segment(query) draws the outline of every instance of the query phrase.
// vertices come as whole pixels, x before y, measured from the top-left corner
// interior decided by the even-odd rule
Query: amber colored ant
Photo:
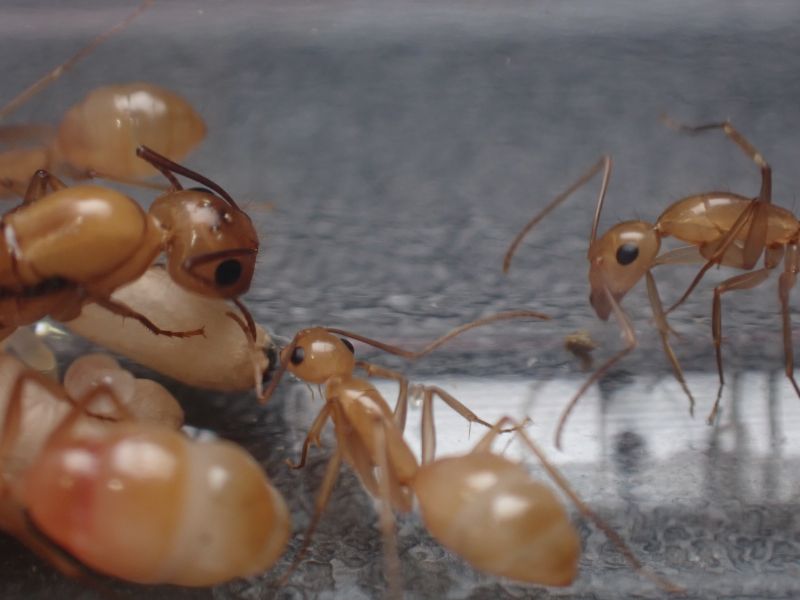
[[[327,467],[303,545],[288,573],[298,565],[328,503],[343,460],[353,468],[369,493],[381,501],[380,521],[384,539],[387,577],[392,596],[399,596],[399,564],[395,544],[393,511],[410,512],[414,495],[418,499],[427,528],[437,539],[480,569],[517,580],[548,585],[568,585],[575,576],[579,551],[578,537],[557,500],[547,488],[531,480],[524,469],[488,451],[493,439],[502,431],[518,430],[521,426],[506,419],[492,426],[440,388],[419,385],[416,391],[422,395],[422,468],[403,437],[409,385],[398,373],[355,360],[353,345],[340,334],[411,359],[422,356],[464,331],[496,320],[525,317],[542,318],[537,312],[513,311],[483,318],[453,330],[417,352],[407,351],[338,329],[317,327],[300,331],[279,355],[281,364],[265,396],[265,402],[286,369],[304,382],[325,386],[325,404],[316,417],[304,441],[300,461],[293,468],[304,466],[311,443],[319,444],[322,431],[329,419],[333,421],[337,445]],[[434,461],[435,430],[433,420],[433,399],[436,395],[467,420],[492,428],[472,454]],[[401,390],[394,412],[373,385],[352,375],[357,366],[371,374],[398,380]],[[518,433],[553,472],[560,487],[577,502],[580,511],[607,532],[611,531],[575,495],[523,431]],[[491,508],[493,499],[511,492],[520,503],[514,517]],[[619,544],[638,570],[641,566],[613,531],[610,539]],[[540,535],[542,548],[531,542]],[[671,584],[658,580],[660,585],[676,590]],[[510,430],[501,428],[508,423],[515,426]]]
[[[287,507],[258,464],[242,449],[228,441],[194,442],[169,427],[156,422],[132,420],[131,413],[139,408],[123,401],[126,372],[102,359],[92,358],[64,388],[6,355],[0,355],[0,375],[14,377],[6,398],[0,447],[0,525],[68,575],[85,579],[82,565],[112,576],[140,583],[170,583],[189,586],[207,586],[262,572],[277,560],[292,531]],[[104,410],[104,422],[92,417],[96,405],[101,398],[112,404]],[[32,449],[32,437],[45,440]],[[25,450],[22,468],[18,453]]]
[[[761,171],[761,187],[757,198],[748,198],[731,192],[717,191],[688,196],[670,205],[658,218],[655,225],[642,221],[627,221],[614,226],[598,240],[595,236],[611,169],[611,159],[605,156],[567,190],[557,197],[527,224],[513,241],[505,256],[504,271],[508,270],[512,256],[525,235],[548,213],[603,168],[604,175],[593,223],[588,254],[590,265],[591,302],[599,317],[606,320],[612,310],[619,321],[628,344],[595,372],[576,393],[562,415],[557,432],[557,444],[569,413],[586,389],[637,344],[633,329],[618,301],[645,275],[656,325],[661,335],[663,347],[672,364],[675,375],[691,398],[678,363],[667,339],[670,330],[665,317],[686,299],[709,269],[715,264],[734,267],[751,272],[729,278],[715,287],[712,308],[712,327],[719,380],[717,397],[708,418],[712,424],[717,413],[724,382],[721,348],[721,295],[729,291],[753,288],[760,284],[784,258],[784,269],[779,281],[779,292],[782,308],[786,374],[799,396],[800,390],[794,376],[793,351],[788,299],[799,269],[797,248],[800,235],[800,223],[788,210],[771,204],[771,168],[760,153],[728,122],[688,127],[666,119],[669,125],[691,133],[720,129],[758,165]],[[651,271],[654,266],[666,264],[694,264],[706,262],[680,299],[664,312]],[[659,255],[661,239],[670,236],[689,244]],[[752,270],[763,252],[764,268]]]
[[[702,258],[690,262],[706,261],[682,296],[666,311],[667,315],[686,300],[708,270],[715,265],[729,266],[750,272],[728,278],[715,286],[712,307],[712,329],[719,380],[718,394],[708,420],[712,424],[717,412],[724,382],[721,346],[722,342],[721,296],[729,291],[751,289],[762,283],[783,259],[784,270],[779,277],[778,294],[781,306],[785,363],[785,374],[799,397],[800,389],[794,375],[794,356],[789,298],[800,270],[800,255],[797,250],[800,239],[800,222],[789,210],[772,204],[772,169],[759,151],[728,121],[694,126],[681,125],[665,116],[664,120],[669,126],[691,134],[720,129],[760,168],[761,176],[760,190],[756,197],[750,198],[726,191],[715,191],[689,196],[673,204],[668,217],[675,221],[695,219],[692,239],[680,238],[696,245]],[[764,267],[753,270],[763,252]]]
[[[132,199],[110,188],[87,184],[68,187],[53,175],[39,170],[32,179],[23,202],[0,218],[4,241],[0,253],[0,336],[48,315],[62,321],[75,319],[84,303],[93,302],[119,315],[136,319],[156,334],[180,337],[203,334],[202,330],[175,332],[159,328],[143,315],[109,297],[115,289],[140,277],[162,251],[167,255],[167,271],[178,284],[192,292],[218,298],[235,299],[249,288],[258,250],[258,238],[251,220],[222,188],[205,177],[175,163],[148,148],[140,147],[136,153],[166,175],[173,187],[155,200],[147,213]],[[211,189],[183,190],[173,173],[184,175]],[[255,340],[255,327],[246,309],[240,304]]]
[[[600,319],[607,320],[612,311],[618,321],[627,345],[601,365],[584,383],[574,395],[560,417],[555,437],[555,446],[560,449],[563,430],[569,415],[583,394],[616,363],[636,347],[637,341],[632,324],[620,305],[620,301],[627,291],[644,275],[656,326],[659,332],[663,348],[671,364],[673,372],[690,400],[690,412],[693,412],[694,399],[687,385],[680,365],[669,343],[668,337],[670,330],[654,278],[649,270],[658,264],[685,262],[685,248],[659,255],[660,238],[672,235],[683,240],[690,226],[672,220],[672,208],[666,210],[654,225],[639,221],[627,221],[614,226],[598,239],[596,234],[612,168],[611,156],[604,156],[566,190],[560,194],[531,219],[514,239],[504,257],[503,270],[508,273],[513,255],[524,237],[541,220],[574,192],[602,170],[603,177],[590,235],[588,257],[590,263],[589,278],[591,288],[590,301]]]
[[[90,92],[82,101],[69,109],[55,132],[50,127],[38,125],[0,125],[0,140],[17,147],[21,143],[38,139],[40,146],[15,148],[0,153],[0,195],[22,195],[31,175],[40,168],[75,178],[99,177],[134,183],[155,173],[152,166],[135,158],[134,152],[138,145],[146,145],[176,160],[182,160],[206,135],[205,123],[187,100],[174,92],[150,83],[129,83],[98,87]],[[123,29],[153,2],[148,0],[122,21],[101,35],[5,105],[0,111],[0,119],[4,118],[65,73],[113,34]]]

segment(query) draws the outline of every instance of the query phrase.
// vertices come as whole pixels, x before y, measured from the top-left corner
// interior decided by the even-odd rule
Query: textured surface
[[[461,322],[496,310],[526,306],[551,313],[552,322],[499,327],[465,337],[410,370],[419,381],[441,383],[483,416],[531,414],[537,425],[531,431],[550,446],[555,416],[583,377],[577,361],[562,349],[564,335],[585,328],[600,342],[597,357],[609,356],[619,343],[616,326],[597,321],[588,305],[585,254],[596,183],[554,214],[522,248],[508,278],[499,271],[503,250],[525,219],[606,151],[616,164],[602,227],[625,218],[654,219],[671,202],[691,192],[726,188],[748,195],[758,191],[758,170],[720,135],[685,138],[658,123],[662,111],[692,123],[729,117],[773,163],[775,201],[795,209],[800,145],[800,80],[797,76],[800,14],[795,2],[650,2],[439,2],[220,2],[189,0],[160,4],[19,113],[18,119],[55,122],[61,112],[98,84],[147,79],[186,94],[209,122],[209,138],[188,162],[229,189],[256,217],[265,242],[256,284],[248,298],[258,320],[285,337],[312,323],[342,326],[391,342],[414,346]],[[725,274],[713,272],[673,322],[682,337],[675,345],[698,399],[698,418],[690,419],[650,323],[642,285],[625,298],[642,346],[582,402],[557,459],[580,492],[629,540],[639,556],[701,598],[790,598],[799,595],[800,533],[797,521],[797,445],[792,439],[800,405],[784,384],[775,277],[756,290],[725,298],[726,364],[730,383],[719,428],[702,424],[716,389],[710,333],[710,289]],[[152,598],[376,597],[383,588],[380,543],[371,501],[346,469],[307,560],[284,589],[274,587],[281,569],[257,579],[199,591],[158,588]],[[601,534],[583,525],[585,551],[580,579],[568,590],[520,588],[477,573],[428,538],[416,516],[401,518],[398,539],[409,597],[493,598],[502,597],[660,597],[651,584],[631,573]],[[289,474],[281,461],[293,456],[320,402],[289,382],[269,407],[260,410],[248,396],[204,395],[178,387],[192,423],[243,443],[263,462],[292,505],[298,534],[306,523],[327,454],[318,451],[305,471]],[[120,15],[126,2],[4,2],[0,12],[0,69],[5,100]],[[2,597],[98,596],[51,572],[11,541],[1,541]],[[469,447],[466,426],[439,409],[440,453]],[[663,297],[675,298],[692,277],[686,267],[656,270]],[[122,596],[140,596],[142,588],[114,585]]]

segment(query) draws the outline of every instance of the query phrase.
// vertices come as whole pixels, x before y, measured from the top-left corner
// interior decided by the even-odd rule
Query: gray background
[[[533,431],[549,448],[554,418],[583,377],[578,363],[562,349],[565,334],[587,328],[601,345],[597,357],[609,356],[620,343],[616,326],[597,321],[588,303],[585,254],[596,182],[559,210],[522,246],[509,277],[500,273],[501,254],[522,223],[605,151],[614,155],[615,169],[601,229],[624,218],[654,219],[670,203],[689,193],[725,188],[749,195],[758,190],[758,170],[718,133],[690,139],[665,128],[657,119],[663,111],[691,123],[730,118],[774,165],[774,201],[795,209],[800,121],[800,6],[795,2],[514,2],[218,2],[194,0],[162,2],[14,116],[17,121],[51,122],[95,85],[147,79],[188,96],[210,126],[208,138],[186,163],[226,186],[255,216],[264,243],[256,281],[247,299],[259,321],[284,337],[309,324],[340,325],[392,343],[414,346],[461,322],[498,310],[528,306],[552,314],[553,321],[492,328],[469,336],[411,367],[382,356],[375,360],[407,370],[419,381],[442,383],[481,414],[530,414],[537,422]],[[800,404],[784,384],[775,277],[754,291],[727,297],[724,311],[729,392],[719,428],[702,424],[716,389],[710,333],[710,289],[725,273],[712,273],[673,321],[683,339],[674,343],[698,399],[698,417],[690,419],[650,323],[643,285],[625,299],[642,346],[583,401],[558,460],[581,493],[628,538],[638,555],[689,588],[692,597],[790,598],[798,594],[797,451],[791,437]],[[346,471],[307,560],[285,589],[274,586],[281,570],[210,590],[148,589],[152,597],[375,597],[382,590],[380,547],[371,501]],[[412,597],[492,598],[501,597],[659,597],[658,590],[629,571],[602,536],[583,524],[585,551],[580,579],[568,590],[523,589],[477,573],[429,539],[415,515],[400,519],[399,537],[405,588]],[[174,385],[193,423],[242,443],[262,461],[292,505],[297,533],[303,530],[325,462],[321,451],[303,473],[287,473],[282,459],[293,456],[320,402],[289,382],[265,410],[255,406],[250,395],[208,395]],[[124,13],[130,2],[11,2],[0,5],[0,67],[6,100]],[[98,595],[58,576],[11,541],[1,541],[2,596]],[[442,449],[465,450],[478,436],[440,409]],[[691,268],[663,268],[655,271],[663,297],[673,300],[691,278]],[[112,584],[121,596],[142,596],[140,587]]]

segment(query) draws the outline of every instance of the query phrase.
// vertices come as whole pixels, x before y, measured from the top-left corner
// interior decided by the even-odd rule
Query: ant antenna
[[[72,56],[31,85],[6,104],[0,111],[0,119],[5,118],[34,96],[40,92],[89,55],[100,45],[115,34],[124,29],[134,20],[153,5],[156,0],[144,0],[131,14],[108,30],[98,36]]]
[[[235,209],[240,212],[243,212],[229,194],[220,186],[211,180],[200,174],[172,161],[166,157],[146,146],[140,145],[136,150],[137,156],[148,162],[160,171],[178,191],[183,189],[173,174],[177,173],[195,181],[207,187],[216,192]]]
[[[335,328],[324,328],[329,332],[337,335],[341,335],[369,345],[386,352],[395,355],[411,360],[415,360],[431,352],[462,333],[475,328],[498,321],[529,318],[541,320],[550,320],[549,316],[538,312],[526,310],[515,310],[502,312],[475,320],[469,323],[460,326],[431,342],[419,351],[411,351],[381,342],[346,330]]]

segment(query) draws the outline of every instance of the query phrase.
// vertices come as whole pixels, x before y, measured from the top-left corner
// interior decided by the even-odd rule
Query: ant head
[[[345,338],[339,337],[324,327],[315,327],[299,331],[292,340],[280,353],[280,365],[276,370],[268,386],[259,399],[263,405],[267,402],[276,388],[282,376],[287,370],[300,379],[311,384],[323,384],[338,376],[346,377],[352,374],[355,368],[354,348],[351,342]]]
[[[660,248],[660,239],[652,225],[641,221],[627,221],[614,226],[601,237],[591,244],[588,254],[590,264],[589,277],[591,289],[590,301],[600,319],[606,320],[613,308],[606,294],[606,289],[617,302],[630,290],[652,266]]]
[[[169,192],[156,200],[151,207],[150,212],[168,233],[167,255],[167,268],[173,280],[186,289],[202,295],[225,298],[234,298],[246,292],[253,277],[259,244],[255,229],[248,215],[211,191],[203,187]]]
[[[281,361],[292,374],[309,383],[316,384],[321,384],[336,376],[346,376],[352,374],[355,367],[354,347],[347,339],[338,337],[320,326],[299,331],[292,343],[281,352]]]

